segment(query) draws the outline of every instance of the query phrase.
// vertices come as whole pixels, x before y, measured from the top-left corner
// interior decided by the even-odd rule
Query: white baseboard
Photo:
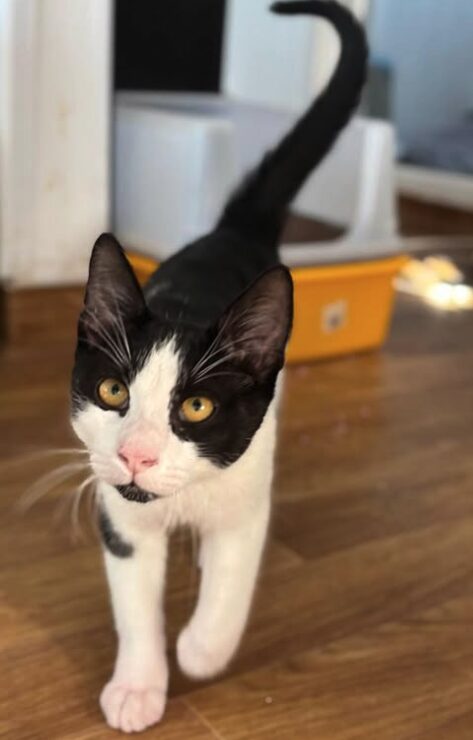
[[[436,170],[415,166],[399,164],[396,169],[396,180],[399,193],[426,201],[473,211],[473,176]]]

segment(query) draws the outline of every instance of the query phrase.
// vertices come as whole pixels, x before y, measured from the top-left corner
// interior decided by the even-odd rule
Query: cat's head
[[[282,266],[267,271],[223,313],[216,325],[204,330],[181,322],[175,324],[165,315],[152,315],[145,302],[142,291],[120,246],[111,235],[102,235],[93,249],[83,311],[79,319],[78,340],[72,382],[72,426],[88,450],[93,469],[98,478],[116,487],[124,497],[144,502],[176,493],[191,482],[232,464],[245,453],[273,398],[277,376],[282,366],[292,318],[292,282],[288,271]]]

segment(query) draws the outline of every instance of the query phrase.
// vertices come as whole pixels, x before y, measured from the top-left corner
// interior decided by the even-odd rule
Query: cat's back
[[[163,311],[179,320],[202,326],[208,326],[218,320],[226,308],[263,272],[276,264],[273,254],[269,253],[256,242],[245,238],[232,231],[221,229],[213,232],[188,245],[163,263],[150,278],[144,289],[146,301],[152,312],[158,314]]]

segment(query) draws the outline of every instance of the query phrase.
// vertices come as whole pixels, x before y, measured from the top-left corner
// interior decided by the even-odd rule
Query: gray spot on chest
[[[99,511],[98,523],[103,543],[110,553],[117,557],[122,558],[132,557],[134,551],[134,547],[121,537],[121,536],[115,529],[103,505],[103,503]]]

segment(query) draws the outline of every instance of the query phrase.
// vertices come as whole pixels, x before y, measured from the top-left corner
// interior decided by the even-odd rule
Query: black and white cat
[[[289,271],[278,263],[278,244],[287,208],[309,173],[326,155],[358,103],[365,76],[367,51],[363,30],[347,11],[330,0],[315,0],[304,2],[277,2],[272,9],[281,14],[311,13],[331,21],[343,42],[339,62],[327,88],[287,136],[265,159],[232,196],[213,232],[185,248],[162,265],[142,291],[119,245],[112,235],[101,235],[93,249],[83,311],[79,319],[78,340],[72,384],[72,427],[89,452],[97,484],[106,567],[119,643],[114,673],[99,699],[108,724],[125,732],[139,731],[160,720],[164,710],[168,679],[162,606],[168,532],[177,525],[189,525],[200,533],[201,584],[196,610],[177,641],[178,662],[186,674],[199,679],[223,671],[234,654],[246,623],[268,525],[275,442],[278,387],[292,320],[292,284]]]

